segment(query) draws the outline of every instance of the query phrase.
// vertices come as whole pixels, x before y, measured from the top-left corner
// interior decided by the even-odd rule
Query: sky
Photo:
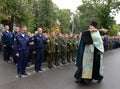
[[[75,12],[78,6],[82,4],[82,0],[51,0],[61,9],[69,9],[73,12]],[[120,11],[115,17],[116,22],[119,24],[120,24]]]

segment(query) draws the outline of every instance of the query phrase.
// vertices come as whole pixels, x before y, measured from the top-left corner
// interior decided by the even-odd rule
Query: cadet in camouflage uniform
[[[69,34],[68,36],[67,45],[67,62],[69,62],[70,63],[72,58],[71,51],[72,44],[70,38]]]
[[[78,44],[78,40],[77,35],[74,35],[73,40],[74,38],[73,49],[73,61],[77,60],[76,59],[77,52]]]
[[[63,53],[62,44],[63,46],[62,34],[60,33],[59,32],[57,40],[58,46],[57,45],[58,49],[57,47],[58,51],[58,59],[60,63],[62,63],[63,55],[62,51]]]
[[[68,44],[69,42],[68,47],[69,48],[68,51],[69,49],[68,55],[70,55],[70,59],[69,60],[73,59],[71,60],[74,61],[74,53],[73,55],[74,49],[74,43],[75,43],[73,38],[73,34],[71,33],[69,36]]]
[[[66,47],[65,52],[65,58],[66,62],[70,62],[68,58],[69,58],[70,54],[67,54],[70,52],[68,44],[69,39],[68,41],[69,37],[68,39],[69,35],[67,34],[66,33],[64,38]]]
[[[67,49],[65,38],[65,35],[63,33],[61,40],[62,45],[61,46],[61,60],[62,64],[66,64],[66,61]]]
[[[72,46],[71,45],[71,49],[72,61],[75,61],[76,49],[76,40],[74,39],[74,35],[72,34],[70,34],[70,38]]]
[[[60,39],[61,38],[57,36],[59,36],[58,34],[55,38],[55,66],[59,66],[60,65],[59,62],[60,64],[61,52],[61,47],[60,43],[61,45]]]
[[[108,46],[108,50],[114,49],[113,48],[114,42],[114,38],[113,40],[114,37],[109,37]]]
[[[48,61],[48,68],[50,68],[50,69],[54,67],[53,65],[55,61],[55,36],[54,38],[55,34],[56,33],[52,32],[51,31],[50,36],[48,40],[48,51],[49,49],[48,54],[48,58],[49,56]]]

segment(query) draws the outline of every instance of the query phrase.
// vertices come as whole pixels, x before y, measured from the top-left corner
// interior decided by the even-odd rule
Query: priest
[[[92,21],[89,26],[89,29],[85,31],[83,31],[80,37],[80,38],[77,54],[77,58],[76,62],[77,70],[74,76],[77,80],[76,82],[88,83],[92,81],[93,79],[97,81],[97,83],[101,83],[101,82],[103,79],[103,65],[102,61],[104,50],[103,42],[99,32],[97,29],[97,27],[98,23],[96,21]]]

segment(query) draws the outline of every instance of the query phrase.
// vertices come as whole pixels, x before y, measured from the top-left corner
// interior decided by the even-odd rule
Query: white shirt
[[[24,37],[25,37],[25,34],[20,34]]]

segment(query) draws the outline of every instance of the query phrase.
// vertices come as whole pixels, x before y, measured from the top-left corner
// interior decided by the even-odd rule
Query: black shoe
[[[21,74],[27,76],[29,74],[26,73]]]
[[[57,64],[56,62],[55,66],[59,66],[58,62]]]
[[[88,79],[84,80],[86,84],[88,84],[92,83],[92,79]]]
[[[66,63],[66,62],[62,62],[63,65],[68,63]]]
[[[22,75],[20,74],[18,74],[18,78],[22,78]]]
[[[43,71],[43,69],[38,70],[41,71]]]
[[[36,73],[39,73],[39,70],[35,70]]]
[[[99,84],[102,82],[103,78],[103,77],[96,82]]]
[[[76,83],[80,83],[80,81],[78,80],[76,81],[74,82]]]
[[[74,62],[75,62],[75,60],[71,60]]]
[[[8,62],[8,60],[4,60],[4,62]]]
[[[50,69],[54,68],[54,66],[48,66],[49,70]]]
[[[71,61],[68,61],[68,63],[71,63]]]
[[[52,69],[52,67],[47,67],[50,69]]]
[[[75,83],[85,84],[85,80],[83,79],[75,81]]]

